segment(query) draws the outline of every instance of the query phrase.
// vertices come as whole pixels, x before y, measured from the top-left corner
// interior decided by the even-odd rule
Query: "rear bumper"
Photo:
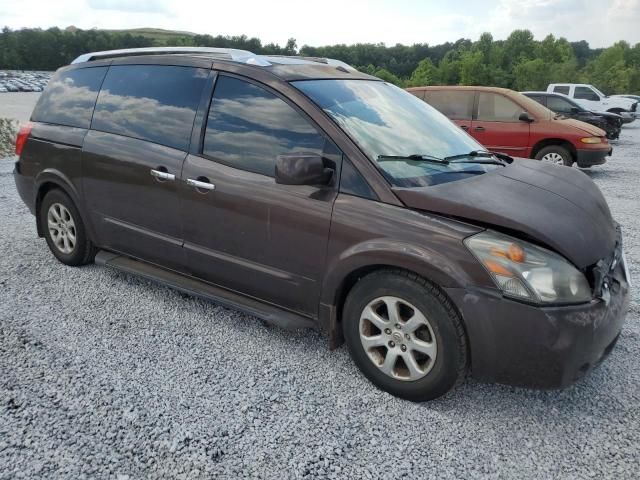
[[[532,388],[561,388],[574,382],[583,376],[607,356],[614,346],[622,329],[629,301],[629,287],[622,268],[619,264],[612,278],[609,294],[606,300],[599,299],[583,305],[559,307],[537,307],[509,300],[494,292],[462,289],[447,289],[447,293],[461,311],[469,338],[473,376],[482,381],[495,382]]]
[[[20,166],[19,162],[16,162],[13,173],[16,186],[19,195],[31,212],[31,213],[35,215],[35,183],[33,178],[20,174]]]
[[[595,165],[600,165],[606,163],[606,157],[612,155],[612,149],[611,147],[608,149],[586,149],[576,150],[576,162],[579,167],[587,167]]]

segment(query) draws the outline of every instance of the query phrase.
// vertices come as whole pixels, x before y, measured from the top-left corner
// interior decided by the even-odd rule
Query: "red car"
[[[433,106],[490,150],[517,157],[533,158],[548,162],[570,166],[574,163],[583,168],[606,163],[606,157],[611,155],[612,149],[603,130],[586,123],[560,116],[522,94],[508,89],[488,87],[433,86],[409,88],[408,91]]]

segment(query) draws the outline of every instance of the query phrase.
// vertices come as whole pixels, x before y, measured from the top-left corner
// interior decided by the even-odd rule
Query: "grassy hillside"
[[[159,45],[164,45],[168,43],[172,43],[178,39],[186,37],[192,37],[196,35],[194,32],[167,30],[156,28],[136,28],[134,29],[110,30],[102,30],[106,32],[127,34],[127,33],[133,36],[141,36],[152,40]]]

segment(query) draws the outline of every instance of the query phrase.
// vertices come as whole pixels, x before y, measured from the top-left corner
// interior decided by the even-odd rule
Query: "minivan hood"
[[[554,119],[554,121],[558,121],[564,124],[581,130],[585,132],[591,136],[605,136],[606,133],[602,130],[588,123],[573,119],[567,118],[561,119]]]
[[[517,232],[558,252],[579,268],[585,268],[610,255],[615,248],[616,236],[616,226],[604,197],[593,181],[585,174],[573,168],[551,165],[534,160],[516,159],[512,164],[463,180],[417,188],[393,188],[394,192],[408,207],[459,218],[499,229],[506,229],[517,236]]]

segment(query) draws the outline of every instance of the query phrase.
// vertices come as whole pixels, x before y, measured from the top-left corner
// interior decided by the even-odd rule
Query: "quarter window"
[[[54,75],[35,107],[32,117],[32,121],[82,128],[89,128],[93,111],[101,84],[108,67],[92,67],[63,71]]]
[[[523,111],[521,107],[506,97],[498,94],[485,92],[480,92],[478,103],[478,120],[483,121],[508,122],[517,121],[519,116]]]
[[[435,91],[427,91],[425,97],[425,101],[449,118],[455,120],[471,120],[472,114],[475,91],[457,91],[437,90]]]
[[[203,154],[215,160],[233,167],[273,177],[275,172],[276,159],[279,155],[300,152],[314,153],[322,155],[325,145],[325,138],[298,112],[281,99],[263,88],[239,79],[221,75],[217,80],[210,110],[204,139]]]
[[[110,67],[99,95],[91,127],[96,130],[138,138],[182,150],[188,150],[195,115],[209,70],[185,67],[154,65],[127,65]]]
[[[579,87],[579,86],[575,88],[574,98],[579,99],[594,101],[599,101],[600,99],[598,95],[591,89],[587,87]]]
[[[567,95],[569,95],[570,89],[570,87],[568,86],[555,86],[553,90],[555,93],[559,93]]]

